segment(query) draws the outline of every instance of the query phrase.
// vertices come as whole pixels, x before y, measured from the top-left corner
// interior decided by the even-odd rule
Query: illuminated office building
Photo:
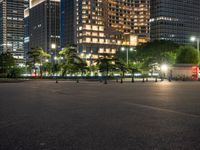
[[[189,43],[190,41],[190,37],[193,36],[199,36],[200,34],[200,1],[198,0],[151,0],[150,3],[150,12],[151,16],[150,23],[150,34],[151,40],[169,40],[182,44]]]
[[[24,49],[23,45],[24,37],[24,20],[23,22],[24,15],[24,9],[28,7],[28,0],[0,0],[0,53],[5,52],[11,52],[16,59],[18,65],[22,65],[24,62]]]
[[[27,33],[25,39],[27,51],[33,48],[42,48],[46,51],[53,55],[56,55],[58,49],[60,49],[60,0],[30,0],[30,6],[28,10],[25,10],[25,14],[24,12],[25,17]]]
[[[78,46],[78,50],[82,55],[82,56],[87,58],[91,57],[95,59],[103,53],[114,54],[123,46],[129,47],[133,47],[141,43],[149,41],[149,0],[128,0],[124,1],[114,0],[61,0],[61,42],[62,48],[70,44],[74,44]]]
[[[30,34],[29,31],[30,33],[30,29],[29,26],[30,28],[29,21],[30,23],[29,17],[30,19],[29,14],[29,8],[28,8],[24,10],[24,48],[25,60],[26,60],[28,55],[27,54],[28,50],[29,52],[30,46]]]

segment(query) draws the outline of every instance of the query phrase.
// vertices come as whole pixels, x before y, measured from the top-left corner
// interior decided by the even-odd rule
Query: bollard
[[[123,83],[123,79],[122,77],[120,83],[122,84]]]
[[[132,77],[132,83],[135,82],[134,77]]]
[[[104,83],[105,84],[107,84],[107,80],[105,78]]]

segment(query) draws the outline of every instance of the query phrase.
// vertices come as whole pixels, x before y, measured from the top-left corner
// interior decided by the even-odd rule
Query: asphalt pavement
[[[0,83],[0,150],[200,150],[200,82],[150,82],[146,83],[138,82],[133,83],[129,82],[122,84],[109,81],[107,85],[99,82],[93,82],[81,81],[79,84],[71,81],[61,81],[57,84],[53,81],[45,81],[40,80],[36,81],[28,81],[17,83]]]

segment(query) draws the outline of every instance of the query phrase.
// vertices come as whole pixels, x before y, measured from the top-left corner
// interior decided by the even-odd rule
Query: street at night
[[[61,81],[57,84],[53,81],[28,81],[17,83],[0,83],[0,149],[3,150],[130,150],[200,150],[200,82],[150,82],[146,83],[138,82],[133,83],[129,82],[122,84],[109,81],[107,85],[99,82],[94,82],[80,81],[80,83],[76,83],[72,81]]]

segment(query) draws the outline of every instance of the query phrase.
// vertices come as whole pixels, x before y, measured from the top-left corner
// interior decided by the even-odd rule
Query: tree
[[[7,53],[1,53],[0,56],[0,73],[1,73],[5,76],[7,76],[10,71],[14,66],[15,68],[16,62],[15,64],[15,60],[13,56],[10,52],[5,52]]]
[[[24,73],[26,72],[26,69],[22,67],[20,67],[14,66],[16,67],[12,67],[9,72],[7,76],[11,78],[15,78],[19,77]]]
[[[120,50],[117,51],[115,57],[117,59],[121,62],[125,64],[127,60],[126,55],[127,55],[126,48],[127,48],[128,48],[128,56],[129,64],[133,63],[133,62],[137,61],[137,53],[135,49],[132,48],[134,47],[127,47],[125,48],[124,46],[125,51],[124,49],[124,51]]]
[[[139,61],[144,61],[148,63],[149,64],[154,63],[158,63],[160,64],[164,62],[168,64],[174,64],[176,59],[176,51],[178,47],[179,49],[179,45],[174,43],[170,41],[161,40],[159,41],[155,41],[146,43],[141,45],[137,47],[137,57],[141,60]]]
[[[118,70],[120,72],[121,76],[121,83],[123,83],[123,79],[126,71],[128,71],[128,69],[126,65],[124,64],[125,63],[119,60],[116,60],[115,65],[116,70]]]
[[[176,61],[177,63],[188,64],[198,64],[199,62],[199,58],[197,50],[193,47],[191,46],[183,46],[178,49],[178,53]]]
[[[44,69],[41,69],[45,72],[49,72],[47,73],[50,74],[52,73],[52,69],[53,67],[51,62],[45,62],[44,64],[43,62],[42,68]]]
[[[96,61],[98,67],[100,72],[105,76],[105,78],[104,83],[107,84],[107,80],[109,72],[110,71],[114,69],[114,63],[115,59],[111,56],[108,54],[101,54],[101,56],[99,56],[99,57]]]
[[[58,53],[64,58],[64,59],[61,64],[62,72],[62,76],[63,76],[67,73],[73,74],[82,71],[80,72],[84,72],[85,67],[85,63],[83,61],[78,55],[76,51],[76,48],[74,47],[67,47],[65,48]]]
[[[45,60],[46,59],[50,57],[50,55],[41,48],[33,48],[27,53],[28,55],[28,62],[33,66],[35,71],[34,70],[35,74],[36,77],[36,63],[39,63],[40,65],[40,76],[42,77],[43,70],[42,69],[42,65]]]
[[[81,76],[83,76],[84,72],[85,74],[88,69],[87,64],[85,61],[80,61],[80,64],[79,62],[78,67],[81,73]]]

